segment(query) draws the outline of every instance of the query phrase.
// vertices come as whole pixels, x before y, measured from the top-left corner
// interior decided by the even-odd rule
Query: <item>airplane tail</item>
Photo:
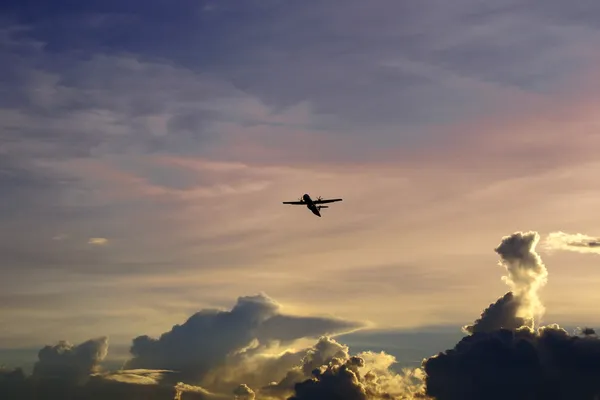
[[[318,206],[318,209],[329,208],[329,206]]]

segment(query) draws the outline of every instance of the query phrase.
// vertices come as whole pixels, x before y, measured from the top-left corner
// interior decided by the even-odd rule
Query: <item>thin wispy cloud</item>
[[[547,250],[554,251],[567,251],[585,253],[600,254],[600,238],[579,233],[575,234],[571,234],[563,232],[552,232],[546,237],[544,245]]]
[[[107,244],[108,243],[108,239],[100,237],[94,237],[96,238],[91,238],[88,240],[88,244],[98,246],[102,246]]]

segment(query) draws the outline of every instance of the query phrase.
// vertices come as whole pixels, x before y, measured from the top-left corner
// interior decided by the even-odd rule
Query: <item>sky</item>
[[[600,201],[598,182],[600,4],[590,0],[285,1],[285,0],[7,1],[0,6],[0,362],[33,364],[39,349],[66,340],[78,344],[99,336],[110,337],[108,356],[121,362],[138,336],[158,337],[197,314],[258,304],[260,315],[279,316],[255,339],[275,337],[281,341],[366,329],[409,340],[411,333],[434,330],[442,336],[425,354],[414,356],[412,344],[391,346],[409,357],[426,357],[451,346],[464,334],[459,329],[480,317],[482,306],[496,302],[507,286],[496,249],[505,237],[516,232],[538,232],[537,250],[550,276],[539,291],[542,323],[598,325],[598,249],[592,244],[600,234],[593,211]],[[342,198],[317,218],[303,207],[282,205],[306,194]],[[130,361],[151,369],[177,368],[155,354],[144,353]],[[384,348],[380,333],[368,338],[346,334],[347,342]]]

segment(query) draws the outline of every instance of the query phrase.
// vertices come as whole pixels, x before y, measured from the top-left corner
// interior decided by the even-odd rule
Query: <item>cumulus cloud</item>
[[[463,329],[471,335],[465,337],[451,349],[425,360],[423,364],[425,375],[426,394],[438,400],[503,399],[594,399],[600,397],[600,383],[597,379],[600,369],[600,341],[592,328],[582,328],[573,336],[555,324],[533,329],[533,317],[544,310],[538,296],[539,289],[546,283],[548,274],[546,269],[535,249],[540,236],[534,232],[518,232],[505,238],[497,249],[508,272],[505,280],[513,290],[486,309],[475,323]]]
[[[517,316],[521,304],[518,298],[516,298],[512,292],[508,292],[502,297],[483,311],[480,318],[476,320],[474,324],[465,326],[463,330],[468,333],[485,332],[490,332],[501,328],[514,329],[524,326],[527,322],[525,319]]]
[[[547,236],[544,242],[544,247],[551,251],[562,250],[583,253],[589,253],[600,254],[600,238],[579,233],[575,234],[571,234],[559,231],[551,233]]]
[[[393,356],[383,353],[365,352],[355,355],[351,355],[348,346],[344,345],[329,337],[321,337],[317,343],[307,351],[305,356],[301,363],[289,370],[283,379],[261,388],[257,392],[258,398],[288,399],[327,399],[332,398],[355,399],[413,398],[422,394],[423,388],[421,384],[422,378],[420,369],[408,370],[401,374],[392,371],[391,366],[397,362]]]
[[[241,382],[253,388],[261,388],[267,386],[274,385],[273,381],[279,381],[283,379],[289,371],[301,364],[309,349],[291,350],[287,350],[270,353],[267,349],[249,351],[227,358],[222,365],[211,370],[202,378],[201,384],[214,390],[221,392],[227,392]]]
[[[302,339],[328,334],[340,333],[355,329],[362,324],[331,318],[307,317],[282,314],[280,304],[263,294],[241,297],[230,311],[204,310],[196,313],[183,324],[177,326],[157,339],[142,336],[134,339],[131,351],[133,356],[121,371],[101,371],[100,364],[108,354],[108,339],[104,337],[89,340],[76,346],[64,340],[53,346],[46,346],[38,352],[39,359],[30,377],[26,377],[21,370],[3,370],[0,376],[0,394],[18,393],[25,399],[41,390],[59,399],[73,392],[81,399],[126,399],[137,397],[176,400],[196,399],[211,400],[237,398],[241,400],[253,400],[256,396],[252,386],[260,388],[275,379],[283,379],[288,371],[305,360],[305,368],[317,368],[330,359],[325,346],[318,345],[313,351],[306,349],[282,351],[278,349]],[[309,370],[289,385],[290,393],[294,383],[311,374]],[[200,383],[203,377],[210,389]]]
[[[348,400],[389,399],[413,399],[422,397],[423,387],[419,384],[422,380],[418,370],[403,374],[394,373],[388,368],[396,361],[393,357],[382,353],[378,354],[370,352],[351,356],[346,350],[345,354],[335,357],[311,371],[312,377],[295,384],[293,389],[295,393],[287,399],[292,400],[310,399],[314,400],[338,398]]]
[[[292,393],[294,384],[309,377],[311,370],[326,364],[336,357],[348,357],[347,348],[328,338],[322,338],[314,348],[280,351],[302,339],[344,332],[361,327],[359,323],[337,319],[283,314],[278,303],[264,294],[241,297],[230,311],[203,310],[193,315],[183,325],[177,325],[157,339],[141,336],[134,339],[131,349],[132,357],[121,371],[101,371],[99,366],[108,354],[108,339],[104,337],[90,340],[76,346],[64,341],[41,349],[32,375],[28,378],[19,370],[6,370],[1,375],[0,394],[19,392],[25,397],[42,389],[59,399],[69,393],[77,393],[78,398],[117,399],[145,396],[160,399],[229,399],[252,400],[256,398],[256,390],[266,386],[275,379],[284,382],[288,395]],[[293,375],[299,364],[300,374]],[[286,374],[294,378],[285,382]]]
[[[46,346],[39,351],[38,355],[39,361],[34,365],[33,374],[34,378],[45,379],[54,379],[70,381],[76,383],[85,383],[90,374],[97,371],[101,362],[106,356],[108,352],[108,337],[100,337],[95,339],[91,339],[76,346],[66,341],[62,341],[53,346]]]
[[[515,296],[519,298],[521,302],[521,306],[518,311],[519,316],[532,321],[536,317],[541,317],[545,311],[543,306],[539,297],[539,291],[547,282],[548,272],[540,256],[536,251],[536,247],[540,239],[538,232],[517,232],[512,235],[504,237],[501,243],[495,250],[501,257],[501,263],[506,269],[508,273],[503,279],[511,289]]]
[[[198,382],[210,371],[224,364],[231,358],[241,360],[246,356],[257,353],[268,344],[288,344],[300,339],[345,332],[358,328],[362,325],[357,322],[333,319],[294,316],[282,314],[278,303],[264,294],[253,296],[240,297],[235,305],[230,311],[204,310],[193,315],[184,324],[174,326],[170,331],[163,334],[157,339],[146,336],[140,336],[134,339],[130,350],[133,357],[127,364],[127,368],[165,369],[179,371],[182,379],[192,382]]]
[[[100,371],[100,364],[108,353],[108,341],[106,337],[89,340],[76,346],[64,340],[53,346],[46,346],[40,350],[38,355],[39,361],[35,364],[32,376],[26,376],[21,369],[12,370],[0,369],[0,399],[22,399],[26,400],[74,398],[84,400],[102,400],[106,399],[117,400],[129,400],[133,398],[142,398],[162,400],[217,400],[226,398],[210,392],[200,387],[180,383],[176,384],[171,383],[164,377],[174,375],[174,371],[160,370],[138,370]]]
[[[555,324],[534,329],[533,321],[545,312],[539,297],[539,290],[547,282],[548,272],[535,248],[540,236],[535,232],[517,232],[504,238],[495,250],[501,257],[500,262],[508,274],[503,278],[511,290],[483,311],[481,317],[473,324],[464,328],[466,336],[451,349],[424,360],[421,368],[402,374],[389,373],[389,368],[393,358],[385,354],[364,353],[352,357],[343,345],[339,354],[312,372],[312,377],[295,384],[291,400],[333,398],[356,399],[409,399],[426,398],[438,400],[513,399],[594,399],[600,397],[600,382],[596,379],[600,373],[600,341],[592,328],[582,328],[572,335]]]
[[[502,329],[490,332],[480,332],[464,338],[453,349],[427,360],[424,364],[426,375],[427,394],[438,400],[505,399],[593,399],[600,395],[600,382],[597,378],[600,373],[600,341],[597,337],[589,335],[571,336],[557,325],[551,325],[535,330],[525,327],[516,330]]]
[[[509,236],[503,237],[501,243],[495,250],[501,257],[500,264],[506,269],[507,275],[501,277],[511,290],[488,307],[474,324],[463,327],[467,333],[484,332],[490,332],[501,328],[514,329],[524,326],[533,327],[536,318],[540,319],[545,310],[539,296],[539,291],[547,282],[548,272],[540,256],[536,251],[536,246],[540,238],[538,232],[517,232]]]
[[[322,337],[314,347],[308,350],[300,363],[289,370],[283,379],[276,383],[274,382],[262,389],[264,393],[268,393],[274,396],[282,395],[292,391],[296,383],[302,381],[311,377],[313,371],[323,365],[327,365],[335,358],[342,359],[349,358],[348,347],[337,342],[327,337]]]
[[[42,348],[32,376],[28,377],[20,370],[0,369],[0,398],[37,399],[36,393],[44,393],[55,399],[70,395],[82,399],[109,399],[151,398],[159,400],[218,400],[223,399],[256,400],[314,400],[335,398],[347,400],[406,399],[454,400],[497,399],[594,399],[600,396],[600,340],[592,328],[584,327],[571,334],[555,324],[534,328],[533,321],[545,310],[539,299],[539,289],[546,283],[548,271],[535,249],[540,236],[535,232],[517,232],[503,238],[496,250],[507,273],[504,279],[511,290],[484,310],[480,318],[463,330],[467,334],[452,348],[424,360],[421,368],[396,372],[392,368],[397,360],[389,354],[366,351],[353,355],[348,347],[325,333],[309,348],[280,350],[300,339],[310,337],[319,331],[342,330],[358,325],[351,322],[285,315],[275,301],[263,294],[241,297],[230,311],[202,310],[157,339],[142,336],[135,339],[131,350],[133,357],[123,371],[99,371],[99,364],[106,356],[109,341],[105,338],[92,339],[77,346],[64,342]],[[300,322],[305,318],[308,326]]]

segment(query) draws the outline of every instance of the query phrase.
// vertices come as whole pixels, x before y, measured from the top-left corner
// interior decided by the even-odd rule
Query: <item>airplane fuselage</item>
[[[327,199],[323,199],[319,196],[316,200],[311,199],[310,194],[305,194],[297,201],[284,201],[283,204],[298,205],[305,205],[315,216],[321,217],[320,210],[324,208],[328,208],[328,206],[322,204],[325,204],[342,201],[342,198]]]
[[[308,194],[304,194],[302,198],[306,204],[307,208],[314,214],[320,217],[321,217],[320,211],[319,207],[316,206],[311,198]]]

